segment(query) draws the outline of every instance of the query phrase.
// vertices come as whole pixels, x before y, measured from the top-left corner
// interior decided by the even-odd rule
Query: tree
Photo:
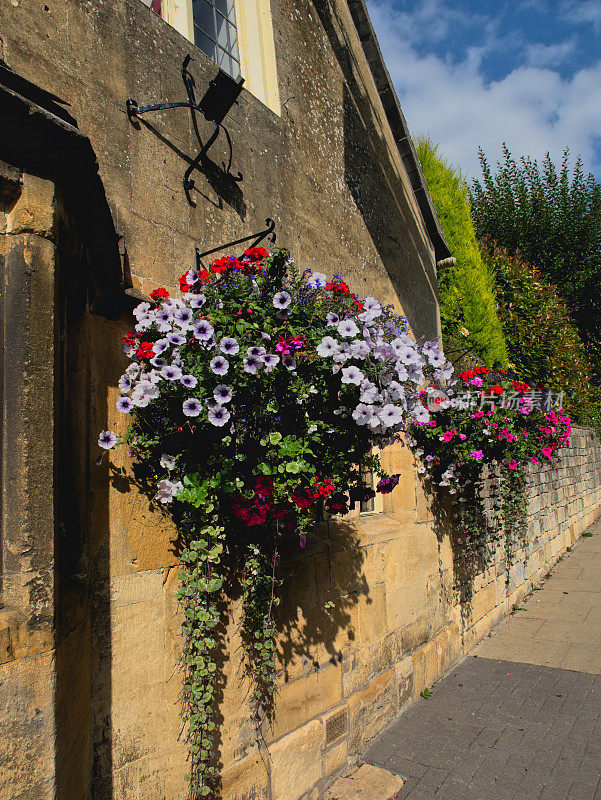
[[[439,297],[442,329],[445,349],[452,360],[467,350],[478,356],[490,367],[495,363],[507,364],[507,349],[495,302],[493,275],[482,260],[468,204],[468,190],[459,172],[442,159],[435,145],[429,139],[419,138],[416,144],[416,149],[433,202],[452,255],[457,259],[456,265],[439,271]]]
[[[486,237],[504,247],[512,254],[519,254],[557,285],[561,294],[568,303],[571,314],[586,345],[595,370],[597,383],[601,381],[601,188],[591,173],[584,175],[582,159],[578,157],[570,175],[569,150],[565,148],[559,170],[553,163],[548,152],[540,165],[535,159],[523,155],[517,162],[504,144],[503,155],[494,175],[482,150],[479,155],[483,176],[482,182],[474,180],[470,192],[470,205],[477,236]]]

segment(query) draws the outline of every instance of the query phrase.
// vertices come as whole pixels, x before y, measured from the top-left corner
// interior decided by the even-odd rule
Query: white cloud
[[[561,4],[561,15],[568,23],[573,24],[585,25],[592,24],[597,30],[601,30],[601,5],[598,0],[567,0]]]
[[[538,44],[538,43],[526,45],[524,52],[527,64],[530,66],[541,67],[548,67],[559,66],[563,64],[575,53],[576,47],[576,43],[575,39],[570,39],[563,42],[550,45]]]
[[[480,70],[481,59],[494,44],[495,31],[490,27],[477,46],[467,51],[464,61],[453,64],[441,56],[421,53],[416,44],[415,23],[392,8],[389,0],[369,0],[369,11],[412,135],[427,134],[441,146],[441,152],[468,177],[480,177],[476,148],[481,145],[491,163],[500,156],[502,141],[506,142],[514,156],[528,154],[540,159],[549,151],[556,162],[560,160],[563,149],[568,145],[573,155],[582,154],[586,170],[601,172],[601,163],[595,150],[601,134],[601,61],[564,79],[550,66],[558,63],[562,53],[552,47],[524,50],[525,64],[516,68],[501,80],[487,83]],[[442,19],[444,6],[431,0],[431,14],[437,6]],[[564,56],[570,54],[567,41]],[[420,17],[418,28],[424,23]]]

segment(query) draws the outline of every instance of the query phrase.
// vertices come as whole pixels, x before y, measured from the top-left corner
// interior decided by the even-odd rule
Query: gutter
[[[451,254],[439,221],[403,114],[380,49],[364,0],[347,0],[348,6],[387,118],[429,237],[435,251],[436,262],[448,259]]]

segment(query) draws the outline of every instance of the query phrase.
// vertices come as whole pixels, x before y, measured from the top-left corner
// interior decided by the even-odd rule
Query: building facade
[[[418,337],[440,335],[435,262],[449,256],[362,0],[13,0],[0,5],[0,252],[3,351],[0,570],[0,797],[12,800],[181,800],[186,797],[186,753],[179,714],[179,612],[174,595],[178,572],[173,530],[137,490],[125,454],[95,466],[97,431],[122,425],[114,409],[124,360],[119,340],[131,326],[131,307],[158,285],[176,291],[178,276],[195,264],[196,249],[204,251],[263,230],[273,219],[278,244],[288,247],[300,265],[340,276],[360,295],[372,294],[403,311]],[[506,580],[497,570],[480,577],[468,611],[458,599],[451,542],[432,521],[408,451],[391,448],[384,460],[404,478],[380,508],[355,513],[335,528],[329,553],[316,537],[304,553],[289,552],[282,561],[289,588],[280,612],[278,714],[259,742],[249,717],[236,622],[239,602],[232,596],[220,710],[223,800],[295,800],[313,797],[393,715],[448,668],[585,525],[598,505],[596,476],[562,529],[551,519],[528,555],[528,570]],[[146,105],[185,102],[190,91],[205,102],[205,116],[179,106],[136,115]],[[334,612],[323,607],[333,597]]]

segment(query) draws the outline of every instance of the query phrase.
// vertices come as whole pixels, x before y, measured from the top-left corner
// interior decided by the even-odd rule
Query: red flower
[[[136,350],[136,356],[141,359],[148,359],[153,358],[155,354],[153,348],[153,344],[149,342],[140,342]]]
[[[525,393],[529,390],[529,386],[527,384],[513,381],[512,382],[513,387],[516,392]]]
[[[347,284],[342,281],[339,280],[330,282],[325,286],[325,290],[335,292],[343,295],[344,296],[350,296],[350,290]]]
[[[249,260],[253,262],[258,262],[263,260],[268,256],[268,252],[265,248],[261,247],[252,247],[244,251],[244,256]]]
[[[161,299],[169,297],[169,292],[165,288],[161,287],[152,291],[149,296],[153,301],[157,302]]]
[[[304,509],[309,508],[319,496],[313,493],[310,488],[301,488],[299,487],[291,493],[291,498],[298,507]]]
[[[179,277],[178,282],[179,280],[180,289],[182,293],[187,293],[190,289],[190,285],[187,281],[188,271],[186,271],[183,275]]]
[[[133,332],[130,332],[124,336],[122,340],[122,343],[124,347],[130,347],[134,345],[135,341],[135,336]]]
[[[313,484],[313,488],[318,495],[322,497],[327,498],[335,489],[335,488],[330,479],[325,479],[320,482],[316,476]]]

